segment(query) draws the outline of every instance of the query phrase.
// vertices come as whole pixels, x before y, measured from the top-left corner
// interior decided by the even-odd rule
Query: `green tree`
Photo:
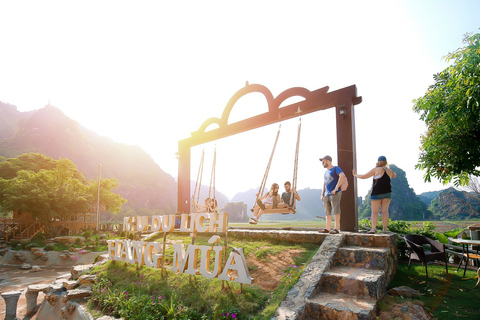
[[[24,154],[17,158],[1,159],[0,167],[0,206],[4,209],[30,213],[41,221],[47,223],[54,218],[66,218],[77,215],[80,213],[93,212],[96,205],[98,186],[98,181],[87,182],[83,175],[70,160],[66,159],[55,160],[39,154]],[[115,213],[119,211],[121,206],[127,201],[111,191],[119,184],[115,179],[102,179],[101,183],[101,206],[104,211],[109,210]],[[3,168],[8,168],[4,173]]]
[[[480,172],[477,168],[480,166],[480,33],[472,35],[466,35],[463,41],[465,46],[444,57],[447,62],[453,61],[452,65],[434,76],[435,83],[431,85],[424,96],[414,101],[414,110],[427,125],[427,132],[422,136],[421,147],[421,153],[416,168],[426,170],[424,177],[426,181],[431,181],[432,176],[445,183],[453,182],[457,185],[468,185],[470,175],[478,176]]]

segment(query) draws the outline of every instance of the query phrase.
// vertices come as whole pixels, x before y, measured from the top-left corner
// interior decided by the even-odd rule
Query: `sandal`
[[[376,230],[371,230],[366,233],[368,234],[375,234],[376,232]]]
[[[328,233],[333,234],[337,234],[340,232],[336,229],[333,229]]]
[[[325,228],[321,230],[319,230],[319,233],[330,233],[330,230],[329,230]]]
[[[257,224],[258,222],[258,220],[252,217],[250,221],[248,222],[251,224]]]

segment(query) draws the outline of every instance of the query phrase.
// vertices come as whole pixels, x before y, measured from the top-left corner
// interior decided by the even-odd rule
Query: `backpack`
[[[345,174],[345,178],[340,187],[340,188],[342,192],[347,190],[348,186],[348,180]],[[334,172],[337,177],[336,178],[338,181],[339,177],[337,171],[338,166],[335,166],[335,168]]]

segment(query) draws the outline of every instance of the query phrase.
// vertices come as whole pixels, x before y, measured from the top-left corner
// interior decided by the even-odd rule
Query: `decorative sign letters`
[[[173,244],[174,252],[172,266],[165,266],[164,254],[162,243],[126,240],[107,240],[109,259],[129,263],[147,266],[153,268],[164,268],[173,272],[184,273],[192,275],[201,275],[209,279],[217,277],[222,280],[233,281],[240,283],[251,284],[252,279],[249,273],[244,255],[243,248],[232,248],[224,267],[222,261],[227,248],[222,246],[216,246],[220,239],[219,235],[214,235],[208,240],[209,245],[195,245]],[[192,236],[197,233],[225,233],[227,229],[228,213],[201,213],[181,214],[179,232],[189,232]],[[124,231],[146,231],[149,224],[152,232],[160,231],[171,232],[175,229],[176,215],[124,217]]]

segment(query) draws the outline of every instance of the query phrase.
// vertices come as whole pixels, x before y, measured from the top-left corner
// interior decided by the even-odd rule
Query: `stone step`
[[[336,256],[335,263],[336,265],[360,268],[373,269],[377,269],[386,270],[387,268],[388,259],[387,258],[390,252],[390,248],[368,247],[346,246],[340,248]]]
[[[343,293],[358,297],[368,297],[376,299],[380,299],[384,294],[386,287],[386,279],[385,272],[382,270],[350,267],[342,267],[336,266],[324,273],[321,282],[321,291],[324,291],[332,293]]]
[[[307,299],[306,306],[306,318],[311,319],[327,319],[335,320],[339,319],[356,320],[366,320],[375,319],[376,309],[376,299],[370,298],[360,297],[343,293],[318,292],[314,297]]]
[[[345,244],[349,246],[370,247],[376,247],[393,248],[397,241],[397,234],[389,232],[390,233],[384,234],[383,233],[375,234],[357,233],[347,234],[346,240]]]

